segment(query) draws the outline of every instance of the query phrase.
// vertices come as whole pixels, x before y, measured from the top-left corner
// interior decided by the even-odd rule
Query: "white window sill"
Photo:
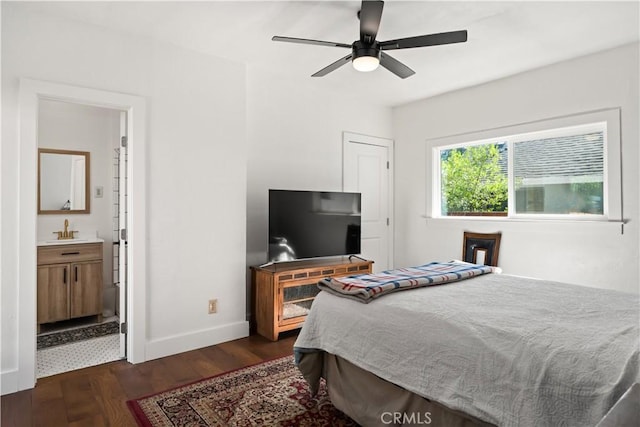
[[[623,231],[624,225],[628,223],[628,220],[599,219],[587,218],[542,218],[520,217],[482,216],[459,216],[437,217],[426,215],[420,215],[429,222],[444,224],[445,223],[476,222],[499,223],[509,224],[516,223],[531,223],[541,225],[549,224],[558,225],[588,225],[618,227]]]

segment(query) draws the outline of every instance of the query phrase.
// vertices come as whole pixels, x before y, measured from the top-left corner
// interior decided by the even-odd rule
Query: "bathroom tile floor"
[[[106,363],[120,359],[119,342],[119,334],[116,333],[99,337],[41,349],[37,351],[36,362],[37,368],[36,377],[41,378],[69,371],[96,365]],[[58,330],[41,335],[53,334],[71,330],[76,331],[88,325],[72,326],[63,330]],[[118,318],[116,317],[104,319],[103,323],[112,322]]]

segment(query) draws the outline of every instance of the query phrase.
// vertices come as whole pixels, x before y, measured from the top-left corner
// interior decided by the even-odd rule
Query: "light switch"
[[[95,189],[95,198],[102,198],[103,196],[103,187],[101,186],[96,186]]]

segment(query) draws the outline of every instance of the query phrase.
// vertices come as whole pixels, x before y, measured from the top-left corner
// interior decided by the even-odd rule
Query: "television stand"
[[[359,274],[371,274],[373,262],[359,258],[355,259],[341,257],[337,259],[324,259],[296,261],[251,267],[252,274],[253,314],[258,334],[272,341],[277,341],[280,333],[298,328],[302,326],[315,297],[320,291],[316,284],[325,277],[341,277]]]

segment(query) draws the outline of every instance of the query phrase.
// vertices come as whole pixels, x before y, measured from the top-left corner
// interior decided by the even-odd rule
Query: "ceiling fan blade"
[[[395,74],[399,77],[404,79],[416,73],[414,71],[402,63],[393,58],[389,55],[381,51],[380,65]]]
[[[353,45],[348,44],[317,40],[298,38],[278,36],[273,36],[271,41],[277,41],[295,43],[316,45],[338,47],[351,48]]]
[[[375,41],[380,24],[384,3],[383,1],[371,1],[363,0],[360,12],[359,11],[360,27],[360,40],[365,43],[372,43]]]
[[[321,77],[337,69],[347,63],[351,61],[352,55],[353,54],[350,54],[338,60],[324,68],[313,74],[312,77]]]
[[[465,30],[450,32],[426,35],[390,40],[378,43],[381,50],[386,50],[401,49],[422,47],[447,44],[458,43],[467,41],[467,31]]]

